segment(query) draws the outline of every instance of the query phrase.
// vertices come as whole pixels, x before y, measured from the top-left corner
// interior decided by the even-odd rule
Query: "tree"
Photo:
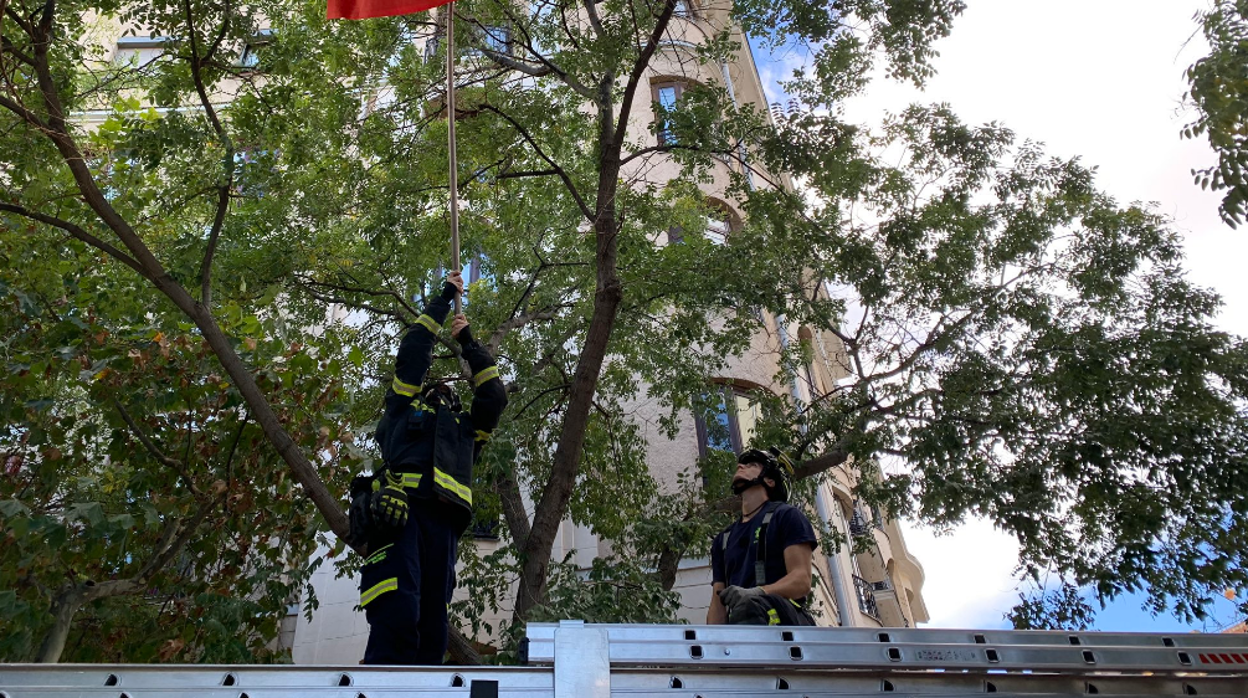
[[[1084,631],[1090,629],[1095,613],[1076,587],[1063,583],[1055,590],[1038,589],[1031,595],[1019,593],[1019,603],[1005,616],[1016,630],[1055,630]]]
[[[1050,159],[997,124],[966,127],[944,106],[911,108],[887,121],[881,134],[869,138],[831,119],[810,115],[791,119],[772,153],[786,170],[806,176],[816,198],[781,240],[788,257],[817,272],[855,304],[857,319],[837,328],[852,378],[796,418],[818,437],[793,444],[872,468],[876,458],[899,458],[906,466],[863,483],[894,512],[943,526],[970,514],[982,515],[1020,540],[1020,568],[1033,580],[1052,570],[1103,598],[1147,588],[1153,610],[1172,607],[1181,615],[1201,617],[1214,594],[1245,584],[1241,538],[1245,505],[1245,342],[1211,327],[1219,299],[1185,280],[1179,241],[1162,216],[1138,206],[1120,206],[1094,186],[1092,172],[1074,160]],[[783,307],[786,314],[814,325],[836,311],[835,300]],[[753,240],[746,250],[769,247]]]
[[[1110,201],[1078,162],[1050,160],[999,126],[966,127],[946,107],[911,108],[874,135],[839,120],[835,104],[863,86],[875,56],[895,78],[921,81],[962,3],[937,0],[735,3],[732,16],[774,45],[805,44],[814,66],[786,85],[801,107],[778,125],[713,82],[690,80],[675,110],[650,100],[652,66],[693,76],[744,49],[727,24],[674,18],[675,2],[456,2],[457,45],[466,47],[457,112],[464,248],[478,268],[466,306],[508,376],[513,403],[478,467],[474,494],[483,526],[503,519],[501,550],[486,557],[464,542],[465,624],[501,602],[496,591],[519,579],[514,622],[573,614],[640,621],[671,618],[670,589],[681,557],[704,548],[727,511],[723,464],[712,457],[673,486],[653,478],[630,406],[642,394],[665,406],[664,430],[676,433],[679,415],[715,406],[706,381],[724,370],[772,318],[838,335],[831,341],[789,344],[775,382],[785,386],[815,351],[841,355],[847,379],[806,405],[759,393],[758,444],[787,444],[810,482],[834,468],[859,468],[861,495],[939,525],[980,513],[1020,537],[1028,571],[1057,569],[1108,594],[1148,584],[1157,599],[1198,613],[1205,590],[1243,583],[1234,533],[1241,515],[1243,343],[1208,326],[1217,299],[1183,280],[1176,240],[1159,215]],[[107,281],[108,293],[74,292],[75,312],[101,317],[114,356],[151,348],[156,333],[199,358],[113,388],[138,428],[96,399],[82,408],[143,447],[127,466],[174,487],[173,447],[198,429],[213,429],[217,448],[195,456],[207,492],[231,461],[220,446],[236,433],[253,440],[248,466],[301,523],[313,504],[330,532],[345,532],[340,495],[350,470],[372,466],[371,438],[397,337],[446,263],[445,118],[437,16],[326,23],[321,2],[264,1],[241,8],[184,1],[123,8],[109,3],[6,6],[3,154],[5,244],[57,255],[29,268]],[[550,555],[557,528],[569,515],[612,542],[621,555],[597,562],[588,582]],[[156,57],[106,62],[91,37],[117,16],[169,41]],[[173,417],[197,403],[189,393],[167,406],[143,404],[147,381],[173,382],[217,387],[227,395],[219,416]],[[716,176],[746,215],[721,246],[704,235],[711,210],[699,185]],[[31,382],[20,395],[60,419],[96,378],[62,369],[55,391]],[[67,432],[52,440],[86,470],[98,467],[93,448]],[[14,308],[36,287],[16,265],[6,280]],[[42,415],[23,411],[9,440],[20,444]],[[10,514],[34,500],[20,492],[6,503],[5,535],[17,535]],[[46,612],[52,596],[29,591],[25,620]],[[54,469],[46,497],[80,499]],[[95,348],[72,344],[63,362],[93,365]],[[100,553],[60,547],[66,569]],[[455,378],[454,347],[447,345],[435,371]],[[299,580],[298,549],[273,565]],[[213,567],[180,578],[187,584],[218,583]],[[284,475],[298,482],[310,502],[288,501]],[[65,346],[32,333],[30,354]],[[660,247],[655,236],[675,229],[684,242]],[[878,459],[896,459],[905,469],[878,473]],[[158,521],[143,533],[159,557]],[[676,174],[651,182],[651,169],[671,164]],[[800,194],[781,185],[782,172],[800,179]],[[629,122],[657,124],[640,139]],[[250,45],[255,65],[234,60]],[[695,27],[699,42],[675,42]]]
[[[1194,180],[1203,189],[1226,190],[1219,211],[1224,222],[1233,229],[1242,223],[1248,210],[1248,180],[1244,174],[1248,161],[1248,150],[1245,146],[1245,119],[1248,114],[1248,4],[1240,0],[1215,0],[1207,11],[1198,13],[1196,18],[1203,34],[1210,46],[1210,53],[1189,67],[1186,74],[1191,87],[1187,96],[1198,111],[1198,117],[1184,128],[1182,136],[1193,139],[1205,136],[1218,156],[1218,165],[1193,171]]]
[[[411,319],[410,297],[442,262],[439,115],[436,65],[417,61],[410,38],[438,28],[424,16],[377,22],[327,24],[319,3],[256,3],[243,8],[188,2],[129,6],[110,3],[50,3],[31,7],[6,3],[3,109],[6,113],[6,231],[67,247],[65,271],[75,275],[107,258],[110,278],[123,268],[146,285],[127,285],[132,310],[142,306],[156,324],[202,338],[258,427],[335,533],[346,531],[341,507],[291,433],[308,417],[282,419],[257,379],[284,355],[249,356],[241,350],[253,331],[267,342],[275,333],[264,322],[284,318],[288,328],[324,326],[326,302],[358,308],[371,319],[345,329],[341,346],[305,331],[295,356],[326,350],[321,369],[345,358],[366,369],[351,386],[362,394],[335,426],[364,429],[398,320]],[[628,120],[647,100],[642,78],[667,33],[675,3],[550,4],[525,17],[516,6],[489,2],[460,10],[484,21],[466,23],[480,45],[485,22],[510,21],[524,51],[516,59],[482,45],[487,61],[463,102],[464,189],[508,188],[499,196],[478,196],[477,232],[467,237],[498,275],[527,275],[528,285],[476,290],[473,315],[499,327],[490,343],[511,354],[516,376],[542,376],[530,390],[549,399],[540,433],[558,435],[555,448],[517,452],[515,463],[530,465],[538,513],[531,522],[522,517],[515,472],[502,466],[489,473],[507,516],[522,575],[518,618],[545,599],[550,542],[569,509],[582,462],[619,446],[618,404],[594,399],[629,277],[620,273],[620,239],[635,245],[666,224],[671,195],[621,186],[621,168],[662,151],[626,142]],[[834,13],[808,8],[794,21],[830,37],[852,16],[872,24],[861,50],[887,48],[905,72],[921,72],[930,23],[938,26],[958,4],[931,3],[935,16],[900,16],[892,4],[846,3]],[[92,34],[115,19],[169,40],[152,60],[105,62]],[[703,116],[726,103],[723,92],[702,91]],[[701,54],[710,59],[730,49],[722,31]],[[243,66],[234,60],[246,46],[259,49],[259,66]],[[110,112],[99,125],[85,124],[80,116],[93,109]],[[663,293],[642,298],[638,313],[658,308]],[[578,347],[571,364],[556,353],[570,342]],[[513,89],[532,76],[541,79],[541,90]],[[261,42],[260,16],[270,25],[272,41]],[[514,331],[538,321],[543,327],[524,336]],[[737,121],[757,126],[759,115],[744,113]],[[710,146],[728,153],[728,141],[722,137]],[[695,315],[711,307],[697,298]],[[512,241],[501,230],[526,232]],[[543,386],[558,372],[561,386]],[[686,217],[697,219],[685,196]],[[115,321],[134,326],[134,314]],[[896,33],[909,22],[914,34]]]

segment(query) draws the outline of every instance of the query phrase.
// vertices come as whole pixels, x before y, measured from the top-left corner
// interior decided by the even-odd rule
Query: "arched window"
[[[716,199],[709,198],[705,201],[706,211],[706,222],[705,237],[710,241],[716,244],[725,244],[729,234],[741,229],[740,218],[728,205]],[[674,225],[668,229],[667,234],[668,244],[675,244],[683,242],[685,238],[685,231],[682,226]]]

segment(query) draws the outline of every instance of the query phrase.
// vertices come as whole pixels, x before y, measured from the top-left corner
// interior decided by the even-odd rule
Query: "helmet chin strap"
[[[747,481],[739,480],[734,480],[732,486],[733,494],[739,496],[745,491],[757,485],[763,485],[766,489],[766,483],[764,482],[764,478],[761,474],[752,480]]]

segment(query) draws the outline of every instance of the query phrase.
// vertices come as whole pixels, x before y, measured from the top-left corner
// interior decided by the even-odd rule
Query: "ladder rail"
[[[1248,637],[1127,633],[1107,634],[969,630],[602,625],[566,620],[558,624],[531,624],[527,632],[529,667],[455,667],[152,665],[0,665],[0,698],[339,698],[424,695],[476,698],[626,698],[660,695],[664,698],[695,698],[899,696],[973,696],[990,692],[1005,696],[1248,696]]]
[[[710,641],[734,642],[773,638],[780,641],[842,643],[975,644],[998,646],[1061,645],[1095,649],[1099,647],[1141,647],[1222,649],[1248,652],[1248,634],[1164,633],[1097,632],[1089,631],[983,630],[930,628],[870,628],[697,625],[602,624],[612,641],[625,640],[695,639]],[[525,636],[531,640],[552,640],[561,623],[530,623]],[[585,624],[597,628],[598,624]]]

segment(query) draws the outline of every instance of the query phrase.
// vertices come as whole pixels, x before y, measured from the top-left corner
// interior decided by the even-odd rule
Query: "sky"
[[[1216,212],[1221,196],[1193,185],[1190,170],[1217,162],[1206,142],[1180,139],[1180,129],[1195,117],[1182,103],[1185,69],[1208,50],[1193,19],[1209,0],[968,0],[964,14],[955,21],[951,35],[937,43],[936,75],[922,91],[877,76],[864,94],[844,104],[844,115],[852,122],[874,125],[911,103],[948,102],[967,124],[998,122],[1012,129],[1018,138],[1043,142],[1049,155],[1080,158],[1098,169],[1098,186],[1122,202],[1155,202],[1183,236],[1190,280],[1218,291],[1225,304],[1216,321],[1223,330],[1248,337],[1248,279],[1242,264],[1248,257],[1248,227],[1235,232],[1221,222]],[[906,528],[907,545],[927,571],[923,593],[931,618],[929,627],[1007,627],[1002,615],[1018,600],[1012,573],[1017,559],[1017,544],[984,521],[972,521],[942,537],[912,525]],[[1096,629],[1120,631],[1214,630],[1235,620],[1233,604],[1220,599],[1209,622],[1189,624],[1167,615],[1155,617],[1141,608],[1143,596],[1118,599],[1097,615]],[[793,52],[773,59],[756,44],[753,49],[770,101],[786,101],[776,83],[802,64]]]

